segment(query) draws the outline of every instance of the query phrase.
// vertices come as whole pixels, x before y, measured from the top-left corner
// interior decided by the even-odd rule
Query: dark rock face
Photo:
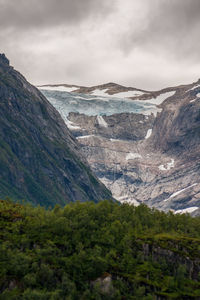
[[[5,55],[6,54],[0,54],[0,64],[5,64],[9,65],[9,61]]]
[[[195,152],[199,150],[198,148],[200,143],[200,102],[196,96],[200,91],[200,87],[187,91],[177,92],[175,96],[169,101],[163,105],[163,110],[156,120],[155,125],[155,129],[152,140],[154,147],[160,150],[180,156],[180,154],[186,153],[191,150]]]
[[[153,244],[154,243],[147,244],[147,243],[142,245],[144,258],[146,258],[151,257],[153,261],[159,262],[163,261],[161,260],[167,258],[167,263],[176,270],[177,270],[178,266],[180,265],[184,265],[189,275],[190,279],[197,280],[197,282],[199,278],[200,266],[200,261],[198,258],[194,257],[192,258],[186,255],[182,255],[179,253],[183,252],[187,253],[187,249],[182,249],[184,248],[180,247],[178,243],[175,244],[174,242],[170,241],[168,242],[169,246],[173,246],[173,252],[172,250],[163,248]]]
[[[17,199],[24,199],[30,201],[35,204],[39,204],[47,206],[57,203],[63,205],[68,202],[77,200],[84,201],[88,200],[97,201],[107,198],[111,198],[110,192],[98,180],[92,173],[85,159],[79,151],[79,147],[76,141],[61,118],[59,114],[39,91],[25,80],[23,76],[10,67],[8,59],[2,54],[0,57],[0,171],[0,198],[8,196]]]

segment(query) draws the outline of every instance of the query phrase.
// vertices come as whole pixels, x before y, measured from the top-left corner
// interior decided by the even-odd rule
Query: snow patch
[[[102,116],[97,116],[97,120],[100,126],[103,127],[108,127],[108,125],[106,121],[104,120]]]
[[[164,171],[171,170],[169,169],[174,168],[174,159],[171,159],[171,162],[167,163],[166,168],[165,165],[159,165],[158,169],[159,167],[159,170]]]
[[[45,90],[54,91],[69,92],[72,92],[78,89],[76,88],[78,87],[72,86],[73,87],[58,86],[44,86],[42,87],[37,87],[41,90]]]
[[[96,136],[94,135],[87,135],[83,136],[79,136],[75,138],[77,139],[85,139]]]
[[[142,156],[138,153],[128,153],[126,157],[127,162],[128,160],[132,160],[138,158],[142,158]]]
[[[146,115],[144,116],[148,116],[152,114],[156,117],[158,115],[156,114],[162,111],[162,109],[155,107],[149,107],[149,109],[141,112],[141,114]]]
[[[199,93],[195,95],[197,96],[195,97],[198,97],[190,101],[190,103],[195,102],[197,99],[198,101],[200,97],[200,93]]]
[[[91,94],[96,96],[100,96],[114,98],[124,98],[135,97],[143,95],[144,93],[140,91],[133,91],[121,92],[110,95],[108,93],[109,89],[105,88],[107,89],[97,89],[93,91],[92,92]]]
[[[176,214],[191,213],[199,208],[200,207],[188,207],[190,208],[181,209],[174,212]]]
[[[69,129],[74,130],[81,129],[81,127],[70,121],[65,117],[64,120],[66,124]]]
[[[121,92],[113,94],[112,96],[119,98],[124,98],[135,97],[140,96],[144,94],[144,92],[138,91],[128,91],[126,92]]]
[[[100,96],[107,97],[109,96],[107,92],[109,90],[107,89],[101,89],[103,90],[99,89],[97,89],[93,91],[92,92],[91,94],[96,96]]]
[[[145,139],[147,139],[151,136],[152,132],[152,129],[148,129],[147,133],[146,134]]]
[[[175,91],[171,91],[173,92],[168,92],[161,94],[155,98],[154,98],[147,100],[141,100],[146,103],[151,103],[156,105],[160,105],[161,104],[168,98],[174,95],[175,93]]]
[[[168,198],[163,201],[164,202],[168,201],[170,199],[175,197],[186,190],[192,187],[197,185],[197,183],[195,183],[189,186],[174,193]]]
[[[196,85],[192,88],[189,90],[191,91],[199,87],[200,87],[200,85],[198,84]]]
[[[115,142],[121,142],[123,140],[110,138],[110,141]]]

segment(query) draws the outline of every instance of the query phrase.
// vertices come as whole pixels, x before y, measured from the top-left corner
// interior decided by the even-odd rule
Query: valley
[[[200,200],[200,147],[200,81],[191,84],[168,88],[153,92],[126,87],[111,83],[88,88],[73,86],[44,86],[39,88],[60,113],[68,127],[79,143],[92,169],[101,181],[111,190],[114,197],[121,202],[127,202],[136,205],[142,203],[165,211],[172,210],[176,213],[188,212],[194,215],[199,214]]]

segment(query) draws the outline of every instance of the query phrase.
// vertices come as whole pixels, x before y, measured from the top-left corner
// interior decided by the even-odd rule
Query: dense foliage
[[[137,207],[122,205],[105,201],[95,204],[91,202],[70,204],[63,208],[57,206],[52,210],[46,210],[40,207],[34,208],[28,205],[14,204],[10,200],[0,202],[0,299],[86,299],[193,299],[200,299],[200,218],[193,218],[188,215],[175,215],[170,212],[166,214],[149,208],[144,205]]]

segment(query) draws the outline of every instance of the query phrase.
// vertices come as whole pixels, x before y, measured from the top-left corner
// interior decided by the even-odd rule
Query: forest
[[[35,207],[24,203],[14,203],[9,199],[0,201],[0,300],[14,299],[39,300],[61,300],[116,299],[142,299],[200,299],[200,217],[193,218],[187,214],[180,214],[174,215],[171,211],[167,213],[149,208],[143,204],[137,207],[126,204],[119,205],[118,203],[109,201],[102,201],[97,204],[90,202],[81,203],[79,202],[68,204],[63,208],[57,205],[53,208],[46,209],[39,206]]]

